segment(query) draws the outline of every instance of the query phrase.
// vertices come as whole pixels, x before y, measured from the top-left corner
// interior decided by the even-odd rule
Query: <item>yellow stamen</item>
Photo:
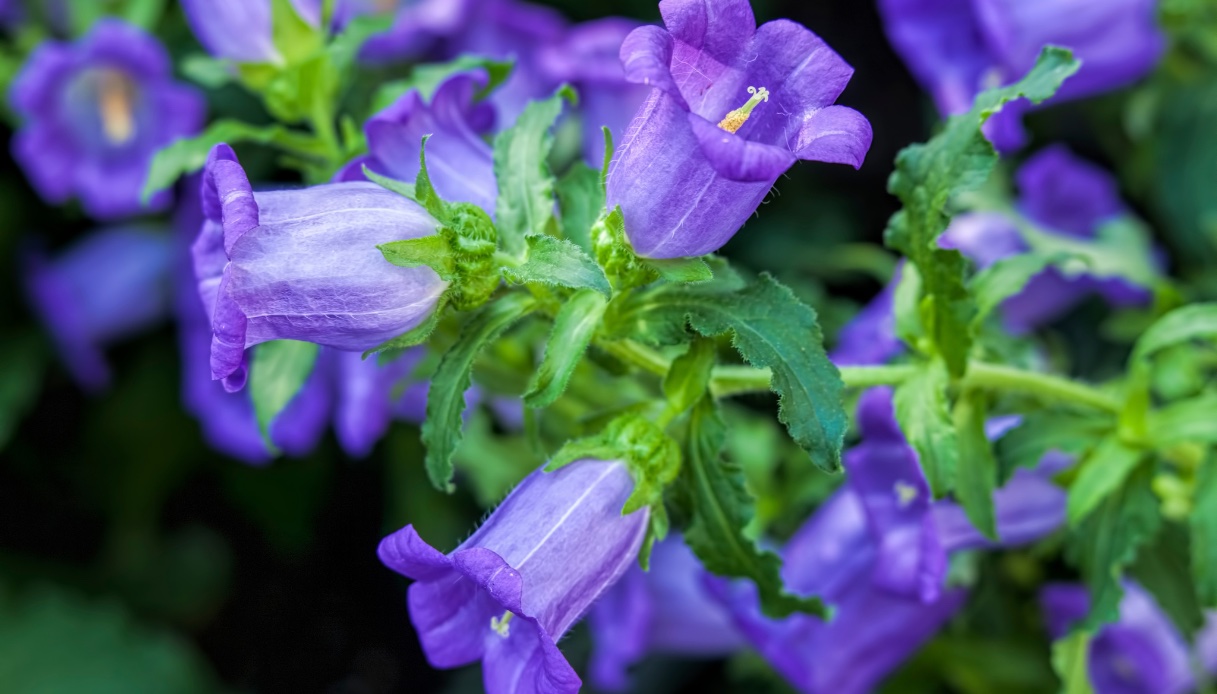
[[[747,90],[751,97],[741,108],[729,112],[717,126],[730,133],[736,133],[746,123],[755,107],[762,101],[768,102],[769,92],[765,87],[758,88],[750,86]]]
[[[506,638],[509,636],[509,625],[515,614],[509,611],[505,611],[501,617],[492,617],[491,622],[491,629],[501,637]]]
[[[111,144],[122,145],[131,141],[135,134],[134,102],[135,88],[130,78],[122,73],[114,70],[105,70],[99,75],[97,90],[98,106],[104,135]]]

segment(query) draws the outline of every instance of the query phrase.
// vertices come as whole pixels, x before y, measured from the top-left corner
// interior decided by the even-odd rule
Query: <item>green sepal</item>
[[[485,306],[467,322],[457,341],[442,357],[432,377],[427,399],[425,419],[421,431],[421,437],[426,449],[425,463],[429,478],[434,486],[441,491],[452,492],[453,456],[463,437],[463,415],[465,408],[465,393],[471,384],[473,366],[481,350],[495,340],[509,327],[532,311],[536,305],[532,298],[524,294],[510,293]]]
[[[276,340],[256,345],[250,365],[248,387],[261,435],[269,449],[276,450],[270,438],[270,426],[275,419],[298,394],[313,371],[319,348],[315,343],[290,340]]]
[[[714,273],[705,260],[699,256],[692,258],[662,259],[648,259],[643,261],[663,279],[668,282],[680,284],[709,282],[714,279]]]
[[[505,266],[499,269],[505,279],[514,284],[525,284],[534,283],[576,289],[592,289],[608,297],[613,291],[603,271],[583,249],[569,241],[545,235],[533,235],[526,238],[527,254],[525,262],[515,267]]]
[[[726,426],[713,399],[706,396],[693,407],[688,430],[687,460],[681,475],[681,485],[691,507],[692,517],[684,533],[684,540],[710,572],[725,576],[750,579],[758,588],[762,611],[769,617],[779,619],[799,611],[827,619],[832,611],[817,597],[798,597],[785,591],[781,577],[782,562],[778,554],[758,548],[744,533],[755,514],[755,500],[746,488],[742,472],[738,466],[723,459],[721,454],[726,438]]]
[[[609,278],[614,288],[619,290],[646,285],[656,280],[659,276],[657,271],[635,254],[625,234],[624,218],[619,206],[603,214],[593,226],[591,232],[591,240],[597,261]]]
[[[557,313],[541,364],[534,373],[523,396],[525,405],[530,408],[541,408],[549,406],[564,392],[569,381],[596,333],[607,306],[607,301],[603,294],[590,289],[584,289],[574,293],[561,306]]]

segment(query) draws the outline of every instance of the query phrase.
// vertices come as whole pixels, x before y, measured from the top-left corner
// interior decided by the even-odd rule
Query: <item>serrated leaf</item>
[[[499,193],[496,206],[496,219],[503,247],[509,253],[517,255],[525,248],[525,237],[534,234],[545,234],[554,220],[554,194],[555,182],[547,160],[553,146],[552,128],[563,107],[564,100],[574,105],[577,99],[572,89],[564,86],[548,99],[532,102],[519,117],[514,125],[497,136],[494,145],[494,167]]]
[[[511,293],[484,307],[466,325],[456,343],[445,353],[432,377],[426,407],[426,417],[421,430],[421,436],[426,449],[425,463],[431,483],[442,491],[452,492],[453,456],[463,437],[462,416],[465,410],[465,392],[471,384],[473,364],[484,347],[495,340],[505,330],[533,310],[535,303],[530,297],[521,294]]]
[[[604,272],[589,255],[578,246],[568,241],[545,235],[529,236],[526,241],[528,252],[526,261],[518,267],[503,267],[502,272],[507,281],[517,284],[538,283],[575,289],[592,289],[608,296],[613,291]]]
[[[574,164],[558,182],[557,191],[561,213],[561,225],[564,237],[588,252],[593,252],[591,229],[605,209],[605,191],[599,172],[580,161]]]
[[[274,146],[301,157],[323,157],[325,152],[312,137],[305,133],[290,130],[281,125],[257,126],[234,120],[220,120],[213,123],[202,133],[191,138],[180,139],[157,152],[153,160],[141,195],[146,202],[152,195],[173,185],[182,175],[201,169],[206,163],[209,152],[217,144],[223,142],[231,144],[249,142]]]
[[[755,501],[745,487],[743,474],[737,466],[721,459],[721,451],[725,441],[726,427],[712,399],[704,397],[693,410],[689,425],[687,464],[682,472],[692,505],[692,518],[683,538],[709,571],[719,575],[749,579],[756,584],[764,613],[778,620],[798,611],[826,618],[830,611],[819,598],[797,597],[786,592],[781,577],[782,560],[774,553],[758,549],[743,533],[755,514]]]
[[[565,390],[568,382],[598,330],[607,305],[607,300],[603,294],[589,289],[584,289],[573,294],[563,304],[555,317],[554,326],[546,346],[543,360],[533,375],[524,396],[524,403],[531,408],[549,407]]]
[[[248,385],[261,434],[270,446],[269,427],[274,420],[301,390],[313,371],[319,347],[313,343],[290,340],[276,340],[256,345],[250,367]]]
[[[714,277],[713,271],[703,258],[678,258],[676,259],[648,259],[644,262],[666,281],[674,283],[698,283],[711,281]]]
[[[973,390],[963,394],[956,403],[954,412],[959,454],[955,484],[956,495],[968,518],[979,531],[991,540],[998,541],[993,495],[997,479],[997,463],[985,429],[987,406],[984,393]]]
[[[1111,432],[1113,424],[1109,417],[1066,410],[1042,410],[1024,416],[1019,426],[1004,435],[997,443],[996,448],[1000,464],[999,482],[1003,485],[1017,469],[1033,469],[1049,451],[1059,451],[1075,457],[1084,456]]]
[[[695,287],[674,286],[647,299],[645,312],[624,319],[651,337],[671,338],[684,319],[699,334],[710,337],[731,333],[733,345],[745,361],[756,367],[772,369],[771,389],[779,395],[779,418],[786,426],[791,438],[809,454],[816,465],[830,473],[841,469],[841,450],[849,421],[843,407],[844,387],[839,372],[826,355],[816,312],[797,298],[789,289],[767,274],[762,274],[756,282],[734,292],[700,291]]]
[[[921,466],[935,497],[940,498],[953,489],[959,463],[960,447],[955,427],[952,421],[946,391],[948,379],[945,369],[941,364],[933,363],[896,388],[894,395],[894,410],[901,428],[910,444],[918,454]]]
[[[1081,464],[1078,474],[1069,490],[1067,512],[1069,523],[1075,526],[1093,512],[1104,499],[1116,492],[1144,458],[1144,452],[1126,445],[1114,435],[1103,440]]]
[[[1091,609],[1080,628],[1091,630],[1119,620],[1119,606],[1123,591],[1120,582],[1125,570],[1136,558],[1138,549],[1157,533],[1161,520],[1157,499],[1150,489],[1150,471],[1146,466],[1133,473],[1117,491],[1106,498],[1095,511],[1073,530],[1069,539],[1067,558],[1082,571],[1091,596]]]
[[[706,395],[717,356],[717,351],[713,340],[701,338],[692,342],[685,353],[674,360],[662,384],[662,389],[672,412],[678,415],[688,411]]]
[[[978,188],[989,176],[999,157],[982,132],[983,123],[1006,103],[1024,96],[1037,104],[1050,97],[1080,65],[1065,49],[1046,47],[1028,75],[1015,84],[981,93],[968,113],[951,117],[943,130],[927,143],[913,145],[901,151],[888,184],[888,191],[899,198],[905,207],[892,218],[884,237],[888,246],[908,256],[922,274],[922,300],[920,306],[922,323],[946,363],[949,373],[957,377],[964,373],[972,341],[971,326],[976,310],[965,286],[966,262],[958,251],[938,248],[938,238],[947,228],[950,218],[947,205],[953,196]]]
[[[1088,656],[1092,637],[1084,631],[1076,631],[1052,643],[1052,666],[1061,682],[1060,694],[1095,694],[1089,680],[1089,661]]]
[[[1205,607],[1217,607],[1217,460],[1210,455],[1202,464],[1197,476],[1189,524],[1191,536],[1191,548],[1192,574],[1199,598]]]

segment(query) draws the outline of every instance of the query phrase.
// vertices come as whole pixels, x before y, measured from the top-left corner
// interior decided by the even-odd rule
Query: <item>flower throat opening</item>
[[[768,102],[770,92],[764,87],[759,88],[750,86],[747,90],[751,97],[743,106],[728,113],[717,126],[730,133],[736,133],[746,123],[755,107],[762,101]]]
[[[105,137],[112,145],[122,145],[128,143],[135,136],[135,123],[134,110],[135,88],[129,76],[115,70],[107,69],[98,74],[97,91],[98,106],[102,128]]]

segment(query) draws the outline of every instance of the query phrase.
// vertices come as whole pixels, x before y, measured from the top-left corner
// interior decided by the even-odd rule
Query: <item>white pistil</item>
[[[750,86],[747,90],[751,97],[743,106],[728,113],[717,126],[730,133],[736,133],[746,123],[755,107],[763,101],[767,102],[770,92],[764,87],[757,88]]]
[[[509,611],[505,611],[501,617],[492,617],[490,622],[492,631],[493,631],[503,638],[507,638],[510,632],[509,625],[515,614]]]
[[[894,491],[897,497],[898,503],[901,508],[907,508],[918,496],[918,491],[916,487],[903,481],[897,481],[894,486]]]

